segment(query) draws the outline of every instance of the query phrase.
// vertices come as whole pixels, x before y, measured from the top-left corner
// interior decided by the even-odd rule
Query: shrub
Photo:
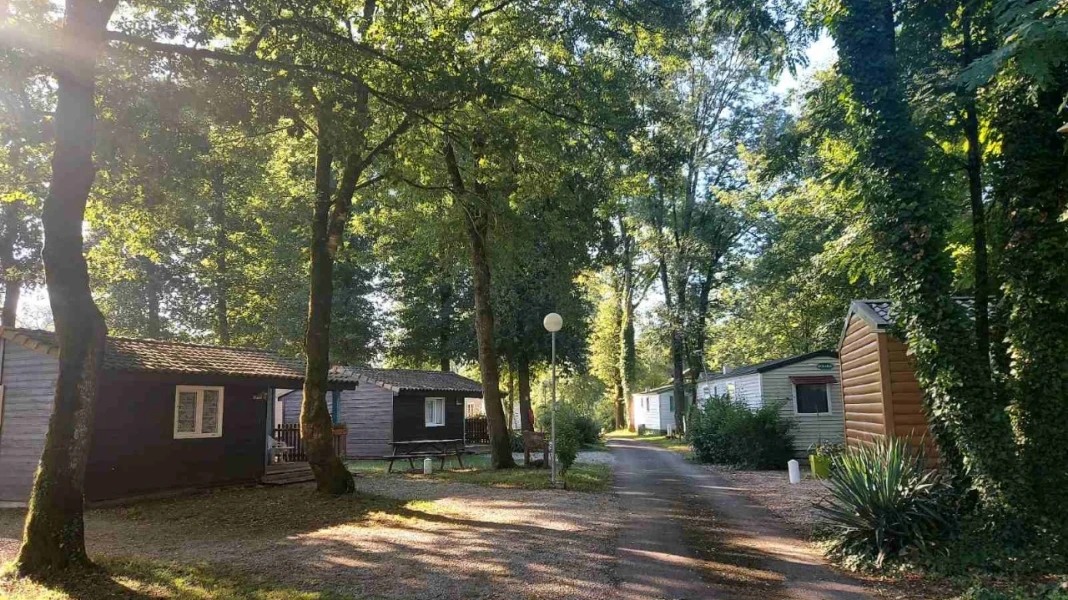
[[[523,435],[523,431],[514,429],[509,431],[511,450],[514,453],[522,453],[525,451]]]
[[[601,429],[600,425],[591,418],[584,415],[579,415],[574,419],[574,423],[578,431],[580,443],[584,446],[599,444],[600,439]]]
[[[726,396],[709,398],[701,407],[693,409],[686,437],[699,461],[755,469],[782,469],[793,456],[791,424],[780,416],[780,404],[766,406],[755,410]]]
[[[562,418],[559,412],[557,416],[556,433],[556,455],[561,473],[566,473],[570,468],[576,459],[580,444],[580,433],[575,420],[569,415]]]
[[[638,425],[637,430],[637,435],[640,437],[646,435],[647,429],[646,427],[643,423],[642,425]]]
[[[875,567],[881,567],[886,560],[912,550],[925,551],[944,539],[954,525],[949,500],[950,490],[936,471],[926,469],[922,452],[913,451],[906,440],[888,437],[869,446],[851,447],[833,459],[833,468],[828,482],[829,498],[817,507],[830,523],[831,554],[854,564],[873,560]]]

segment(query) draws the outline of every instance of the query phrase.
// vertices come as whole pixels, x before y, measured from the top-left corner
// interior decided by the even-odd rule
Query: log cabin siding
[[[850,314],[840,352],[841,385],[844,407],[844,432],[846,443],[852,445],[872,441],[885,433],[886,413],[883,384],[884,363],[880,357],[885,335],[878,332],[862,319]]]
[[[781,402],[780,413],[783,419],[794,424],[792,430],[794,452],[799,457],[807,456],[810,445],[821,441],[828,443],[840,443],[844,441],[843,433],[844,429],[843,402],[840,382],[826,384],[827,390],[829,413],[797,413],[794,386],[790,378],[797,376],[820,376],[831,375],[837,371],[838,359],[829,357],[815,357],[759,374],[764,406]],[[835,368],[829,371],[818,367],[822,364],[834,364]]]
[[[398,394],[393,399],[393,439],[397,441],[432,439],[464,439],[464,394],[452,393],[434,393],[428,392],[424,394]],[[443,426],[427,427],[425,419],[425,401],[427,397],[445,397],[445,417]]]
[[[24,503],[29,496],[34,476],[44,445],[54,400],[55,385],[58,378],[58,358],[3,340],[2,383],[4,387],[3,407],[0,413],[0,502]]]

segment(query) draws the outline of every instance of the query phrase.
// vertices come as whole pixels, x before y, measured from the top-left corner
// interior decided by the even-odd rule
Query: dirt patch
[[[744,492],[755,502],[763,506],[786,523],[792,529],[810,538],[820,522],[822,517],[815,506],[828,495],[824,482],[804,476],[801,483],[790,485],[787,471],[754,471],[738,470],[712,465],[701,465],[701,467],[710,470]]]
[[[412,481],[405,478],[364,477],[357,480],[360,496],[339,499],[317,496],[310,485],[218,491],[177,499],[88,511],[87,542],[91,556],[119,559],[126,557],[189,564],[211,564],[239,572],[241,576],[300,591],[382,599],[611,598],[615,537],[618,531],[618,509],[613,496],[555,491],[499,490],[437,480]],[[13,559],[20,538],[23,511],[5,510],[0,511],[0,563]]]

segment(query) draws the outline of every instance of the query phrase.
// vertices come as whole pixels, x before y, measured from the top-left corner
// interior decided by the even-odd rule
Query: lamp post
[[[556,353],[555,334],[562,328],[563,322],[562,317],[556,313],[550,313],[544,317],[543,322],[545,329],[551,333],[552,355],[551,366],[552,380],[552,390],[551,429],[552,464],[551,469],[551,481],[554,487],[557,483],[556,434],[556,414],[557,410],[556,389]]]

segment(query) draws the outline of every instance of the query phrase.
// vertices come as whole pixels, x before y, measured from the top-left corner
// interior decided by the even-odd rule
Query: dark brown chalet
[[[404,369],[380,369],[356,367],[335,367],[331,372],[345,380],[357,380],[361,384],[355,389],[336,392],[329,404],[336,423],[345,423],[348,432],[346,455],[355,458],[380,458],[391,452],[391,442],[430,439],[465,439],[465,398],[482,398],[482,385],[476,381],[452,372]],[[282,397],[284,423],[297,423],[302,396],[298,390]]]
[[[86,498],[90,501],[129,497],[260,480],[268,457],[268,432],[273,425],[274,390],[302,387],[304,362],[263,350],[213,346],[175,342],[108,337],[86,475]],[[58,371],[58,349],[53,332],[5,328],[0,333],[0,504],[25,504],[44,444]],[[336,371],[330,379],[338,389],[356,388],[356,380]]]

